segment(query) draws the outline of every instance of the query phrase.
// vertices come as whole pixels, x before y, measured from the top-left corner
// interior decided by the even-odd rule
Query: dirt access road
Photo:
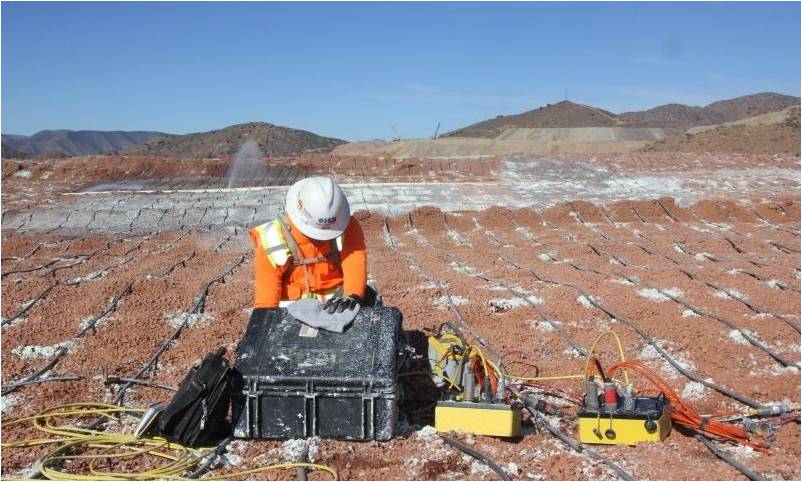
[[[369,250],[369,272],[388,303],[403,310],[405,329],[427,335],[452,316],[445,297],[447,293],[465,319],[501,352],[517,354],[545,375],[579,370],[583,361],[576,349],[586,347],[605,329],[620,333],[629,357],[644,360],[703,413],[744,412],[745,402],[800,404],[799,358],[800,238],[799,162],[791,159],[622,156],[488,161],[486,170],[474,159],[471,170],[391,173],[394,166],[372,158],[350,167],[337,159],[316,159],[303,172],[330,172],[339,161],[340,179],[366,193],[364,200],[348,187],[353,205],[365,231]],[[281,203],[282,187],[261,186],[251,190],[174,192],[115,192],[67,195],[98,183],[147,182],[169,177],[197,187],[194,178],[219,183],[225,167],[194,164],[196,173],[164,171],[154,178],[128,166],[107,166],[106,175],[74,172],[65,165],[3,163],[2,382],[5,387],[52,364],[47,376],[81,376],[77,381],[53,381],[23,387],[2,397],[3,419],[27,415],[63,402],[112,400],[120,387],[103,383],[103,374],[127,377],[136,373],[183,320],[187,326],[143,379],[176,386],[193,360],[221,345],[235,344],[245,331],[252,295],[251,251],[243,227],[272,214]],[[496,479],[486,467],[442,443],[429,426],[431,411],[412,411],[405,406],[397,438],[384,444],[313,440],[315,460],[333,466],[343,479]],[[513,441],[459,434],[457,438],[492,456],[516,479],[613,479],[617,476],[599,462],[569,449],[549,433],[530,430]],[[675,430],[665,444],[596,448],[636,477],[647,479],[744,479],[694,438]],[[796,422],[779,426],[769,455],[719,443],[720,449],[768,479],[800,479],[800,428]],[[234,444],[218,474],[292,458],[293,442],[241,442]],[[3,450],[2,474],[27,473],[41,450]],[[170,391],[136,386],[125,393],[124,402],[135,407],[170,398]],[[3,427],[3,441],[34,436],[27,428]],[[574,405],[554,398],[570,415],[558,427],[572,435]],[[668,365],[655,345],[682,365],[685,375]],[[462,197],[473,191],[488,197],[475,206]],[[653,179],[671,190],[654,192],[641,179]],[[294,471],[258,475],[262,478],[295,478]],[[777,357],[746,340],[749,333]],[[405,198],[387,199],[387,192],[405,192]],[[601,353],[605,364],[614,360],[611,350]],[[724,395],[713,387],[727,387],[736,397]],[[558,388],[578,390],[574,383],[559,383]],[[425,407],[426,393],[411,397]],[[192,311],[201,297],[203,309]]]

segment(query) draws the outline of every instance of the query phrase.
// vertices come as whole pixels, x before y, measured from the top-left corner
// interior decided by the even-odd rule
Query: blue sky
[[[443,132],[497,115],[517,113],[566,98],[617,112],[643,109],[670,102],[702,105],[720,99],[766,91],[800,95],[800,3],[607,3],[486,4],[482,3],[385,4],[181,3],[60,3],[2,3],[2,132],[28,135],[43,129],[151,130],[181,133],[203,131],[249,121],[265,121],[350,140],[392,137],[392,125],[405,137],[430,136],[439,121]]]

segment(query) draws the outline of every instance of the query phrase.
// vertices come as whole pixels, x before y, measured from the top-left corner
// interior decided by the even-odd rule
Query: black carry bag
[[[169,405],[161,414],[158,421],[158,428],[161,435],[167,439],[192,447],[213,445],[229,435],[231,428],[226,419],[228,413],[231,396],[231,384],[230,369],[227,361],[223,356],[226,349],[222,347],[215,352],[208,354],[198,367],[193,367],[184,379]]]

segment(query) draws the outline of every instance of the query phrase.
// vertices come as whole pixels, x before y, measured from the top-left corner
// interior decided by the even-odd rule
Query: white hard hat
[[[328,177],[312,177],[298,181],[290,187],[287,196],[285,209],[291,221],[304,235],[316,240],[331,240],[343,234],[350,221],[350,207],[347,199],[338,184]]]

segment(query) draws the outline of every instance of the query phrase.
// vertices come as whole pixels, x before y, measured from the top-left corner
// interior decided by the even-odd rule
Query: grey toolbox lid
[[[387,307],[365,308],[361,309],[353,323],[341,334],[311,329],[288,314],[286,309],[271,310],[255,309],[245,334],[238,347],[236,367],[247,383],[257,382],[272,385],[280,384],[301,385],[313,380],[318,388],[330,387],[337,388],[370,386],[378,388],[394,388],[397,375],[397,344],[400,334],[402,316],[397,308]]]

